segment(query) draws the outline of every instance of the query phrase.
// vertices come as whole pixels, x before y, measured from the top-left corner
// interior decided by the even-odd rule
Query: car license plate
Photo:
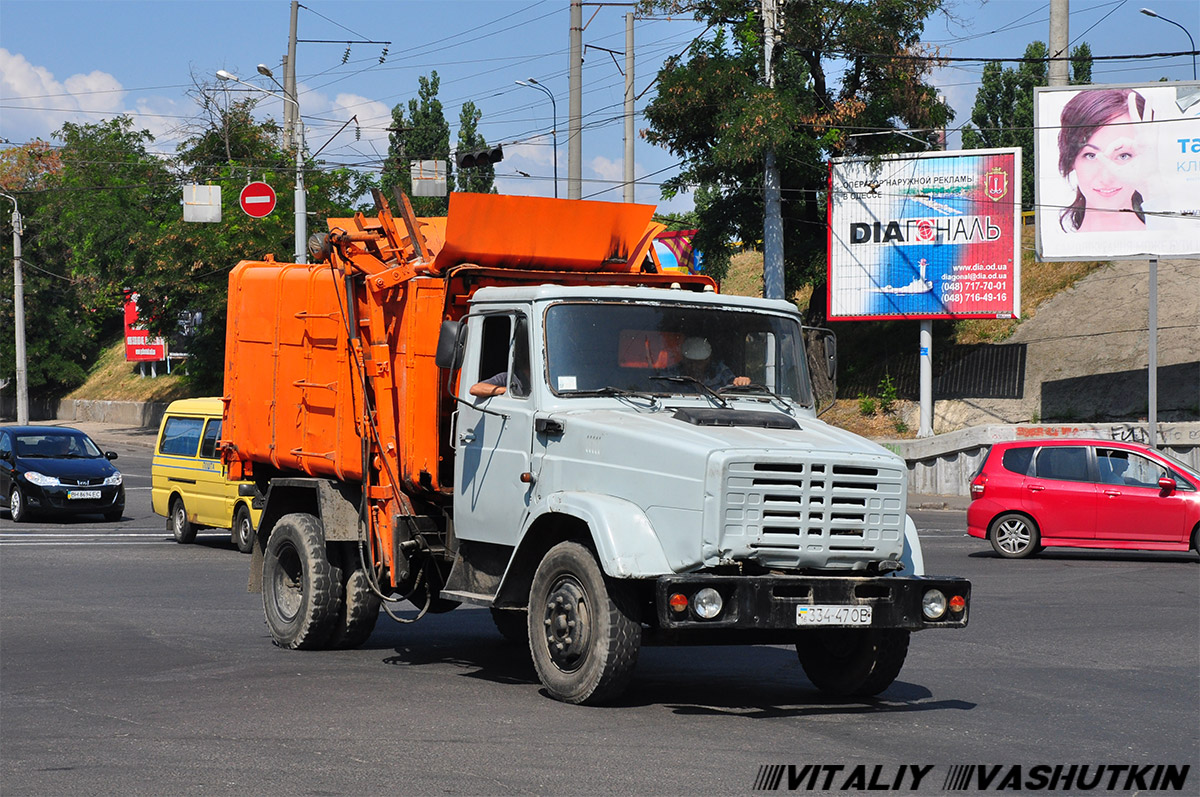
[[[797,606],[797,626],[870,626],[872,618],[872,606],[853,606],[818,605],[814,606]]]
[[[72,490],[67,493],[68,500],[83,499],[101,499],[101,490]]]

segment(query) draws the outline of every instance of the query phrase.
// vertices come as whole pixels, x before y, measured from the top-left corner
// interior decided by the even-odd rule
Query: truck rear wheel
[[[593,555],[586,547],[574,542],[563,542],[550,549],[537,568],[531,587],[528,617],[528,629],[533,663],[541,681],[551,696],[560,701],[578,704],[596,704],[617,697],[627,686],[638,657],[641,638],[641,629],[636,604],[627,585],[606,578]]]
[[[323,531],[319,519],[307,514],[290,514],[282,517],[273,528],[264,553],[263,574],[263,598],[266,620],[275,645],[291,649],[318,649],[325,647],[338,617],[342,586],[339,579],[335,579],[325,548]]]
[[[901,629],[873,629],[827,628],[802,632],[796,644],[798,656],[806,675],[817,688],[828,694],[841,697],[862,697],[875,695],[885,690],[899,674],[907,655],[910,631]]]
[[[340,603],[329,641],[328,647],[335,649],[347,649],[359,647],[369,638],[376,624],[381,604],[380,599],[371,588],[366,573],[359,566],[353,569],[340,571],[349,574],[344,577],[343,588],[344,598]]]

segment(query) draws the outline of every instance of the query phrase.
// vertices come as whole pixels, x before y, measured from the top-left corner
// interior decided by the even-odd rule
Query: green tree
[[[971,123],[964,126],[962,134],[963,147],[967,149],[1020,147],[1022,151],[1022,205],[1024,210],[1032,210],[1034,206],[1034,151],[1035,146],[1033,88],[1048,85],[1048,48],[1042,41],[1034,41],[1027,46],[1023,61],[1015,68],[1004,67],[997,61],[985,65],[981,82],[971,114]],[[1084,42],[1071,52],[1071,84],[1077,85],[1090,83],[1092,63],[1090,47]]]
[[[184,222],[178,210],[157,232],[150,246],[152,255],[139,282],[139,310],[151,327],[170,334],[181,316],[201,314],[202,321],[187,344],[186,378],[194,390],[216,394],[222,390],[228,277],[233,267],[242,260],[261,260],[270,255],[283,262],[294,261],[295,151],[286,151],[277,143],[280,130],[275,121],[258,122],[251,116],[256,99],[249,98],[222,108],[210,115],[208,123],[180,145],[177,162],[185,182],[202,182],[222,187],[222,221],[218,223]],[[324,218],[349,216],[371,180],[345,169],[323,171],[304,161],[306,206],[311,218],[309,233],[325,230]],[[249,180],[262,180],[275,188],[278,199],[275,211],[263,218],[251,218],[239,209],[239,193]]]
[[[168,214],[178,207],[174,178],[167,163],[147,149],[154,139],[144,130],[135,130],[128,116],[92,124],[65,124],[53,137],[63,143],[54,154],[39,146],[29,152],[33,160],[16,158],[6,179],[18,180],[24,190],[19,199],[26,230],[22,240],[29,391],[34,396],[58,396],[81,383],[102,342],[120,331],[122,288],[134,282],[150,257],[144,242],[151,240]],[[0,338],[0,378],[15,370],[11,335]],[[14,310],[11,301],[0,305],[4,328],[13,329]],[[0,292],[12,296],[12,272],[6,269]],[[11,247],[6,239],[3,247],[5,260],[11,263]]]
[[[447,162],[447,186],[453,185],[453,168],[450,162],[449,127],[444,117],[442,103],[436,98],[441,81],[435,69],[430,76],[419,76],[418,96],[409,100],[407,118],[402,106],[398,104],[392,109],[392,121],[388,157],[384,167],[381,182],[389,199],[395,186],[411,196],[411,176],[408,163],[413,160],[442,160]],[[448,204],[448,197],[412,197],[414,212],[420,216],[446,215]]]
[[[752,242],[761,239],[763,224],[763,157],[768,148],[775,150],[783,189],[785,284],[789,295],[806,282],[816,287],[809,317],[823,319],[826,246],[824,193],[828,179],[827,162],[830,156],[871,155],[929,147],[951,114],[927,79],[933,63],[919,47],[924,20],[943,5],[943,0],[820,0],[782,3],[779,38],[774,57],[775,89],[768,88],[763,78],[763,27],[758,0],[697,0],[686,6],[715,32],[693,43],[685,57],[669,60],[659,72],[657,95],[644,112],[650,126],[643,136],[683,159],[681,174],[663,184],[666,198],[699,185],[695,206],[701,223],[695,246],[706,253],[705,269],[721,277],[727,268],[733,240]],[[887,133],[904,128],[928,144]],[[650,4],[678,11],[683,3],[659,0]]]
[[[467,101],[461,106],[457,144],[457,152],[475,151],[487,147],[486,139],[478,130],[478,123],[482,115],[473,102]],[[460,192],[485,193],[497,193],[494,186],[495,176],[495,166],[490,164],[459,170],[456,176],[456,190]]]

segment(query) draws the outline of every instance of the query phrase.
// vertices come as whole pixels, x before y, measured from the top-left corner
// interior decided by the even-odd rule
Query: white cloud
[[[22,55],[0,48],[0,94],[11,107],[4,110],[2,128],[4,137],[18,144],[38,137],[46,139],[65,122],[93,122],[99,118],[95,113],[106,114],[120,113],[126,94],[120,83],[110,74],[98,71],[70,76],[60,83],[47,68],[32,64]]]

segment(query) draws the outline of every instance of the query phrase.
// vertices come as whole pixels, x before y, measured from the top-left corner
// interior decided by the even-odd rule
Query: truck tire
[[[988,537],[995,552],[1003,558],[1012,559],[1025,558],[1041,550],[1039,529],[1032,519],[1024,515],[1016,513],[1006,513],[996,518],[989,527]]]
[[[360,568],[340,571],[349,575],[344,578],[342,593],[345,597],[340,602],[328,645],[331,649],[348,649],[360,647],[370,636],[376,624],[380,608],[380,599],[371,588],[366,573]]]
[[[231,540],[242,553],[251,553],[253,545],[255,529],[250,517],[250,513],[245,504],[239,504],[234,514],[231,535]]]
[[[264,552],[262,592],[266,621],[275,645],[290,649],[320,649],[325,647],[338,616],[341,599],[341,583],[335,577],[325,549],[321,522],[312,515],[296,513],[283,516],[274,526]]]
[[[167,522],[167,527],[176,541],[181,544],[188,544],[194,541],[197,531],[196,525],[189,521],[186,508],[181,497],[175,496],[171,501]]]
[[[541,681],[553,699],[576,704],[598,704],[617,697],[626,687],[636,664],[641,640],[641,628],[636,604],[627,585],[605,577],[592,553],[584,546],[574,542],[563,542],[550,549],[538,566],[531,587],[528,616],[528,630],[533,663]]]
[[[802,632],[796,644],[799,660],[810,681],[823,692],[837,697],[863,697],[875,695],[885,690],[897,677],[903,665],[907,654],[910,632],[902,629],[873,629],[827,628]]]
[[[503,638],[509,642],[528,647],[529,637],[528,612],[512,609],[499,609],[493,606],[490,610],[493,621],[497,629]]]

